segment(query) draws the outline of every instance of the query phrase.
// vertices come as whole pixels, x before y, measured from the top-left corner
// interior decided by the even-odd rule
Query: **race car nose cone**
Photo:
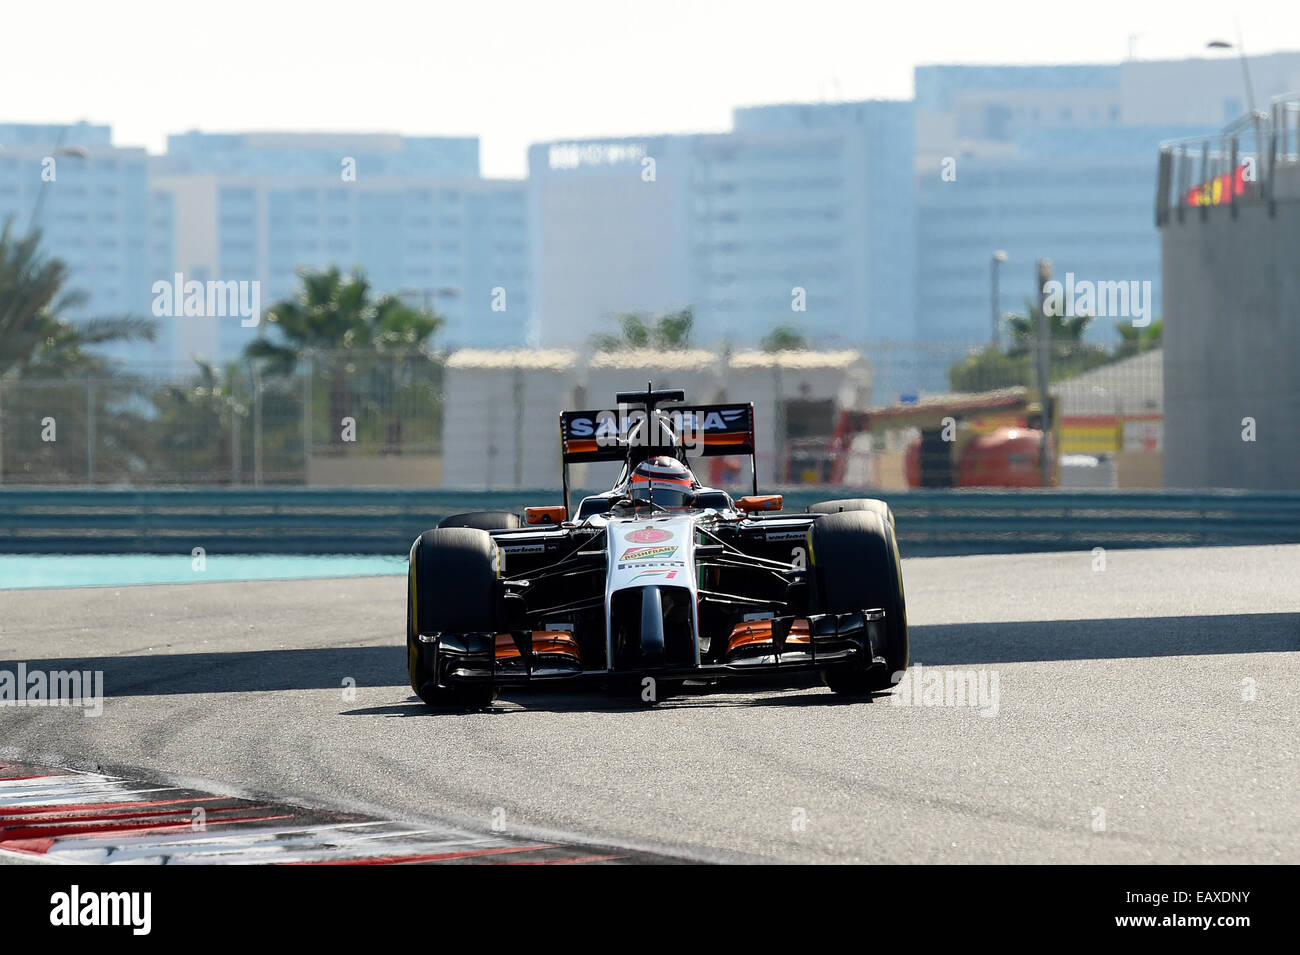
[[[642,660],[646,663],[658,663],[663,661],[665,648],[662,597],[658,587],[651,586],[642,588],[640,643]]]

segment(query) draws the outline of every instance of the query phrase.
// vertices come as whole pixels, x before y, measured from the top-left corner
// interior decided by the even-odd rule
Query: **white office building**
[[[13,235],[24,236],[34,225],[42,231],[42,253],[66,262],[69,276],[68,290],[83,292],[85,300],[61,313],[74,322],[98,317],[147,316],[152,298],[151,287],[155,275],[170,272],[170,209],[166,203],[151,198],[144,149],[113,146],[110,126],[79,123],[67,125],[43,124],[0,124],[0,224],[8,220]],[[133,361],[150,361],[170,353],[170,328],[160,327],[158,342],[115,346],[106,350],[112,357]]]
[[[815,344],[910,338],[913,333],[913,213],[910,104],[890,102],[774,106],[737,110],[733,133],[558,142],[535,145],[530,151],[530,192],[536,284],[535,315],[542,339],[549,344],[580,345],[618,313],[632,311],[656,313],[694,306],[698,344],[754,343],[776,325],[794,325]]]
[[[1233,56],[1172,61],[1129,61],[1118,64],[1051,66],[929,66],[916,69],[916,160],[918,207],[917,320],[922,341],[987,342],[993,336],[992,257],[1000,249],[1009,256],[1001,271],[999,310],[1023,312],[1025,300],[1036,295],[1036,261],[1048,257],[1059,279],[1072,272],[1077,280],[1150,283],[1153,318],[1162,314],[1159,236],[1154,224],[1155,164],[1161,140],[1210,135],[1248,112],[1241,60]],[[1258,107],[1266,107],[1270,97],[1300,88],[1300,52],[1248,58]],[[1091,341],[1114,340],[1115,316],[1099,316],[1088,331]],[[923,382],[923,387],[942,387],[941,380]]]
[[[173,202],[176,227],[176,268],[187,280],[260,281],[262,308],[297,293],[299,269],[363,268],[375,293],[396,293],[416,305],[429,305],[447,320],[440,344],[510,346],[526,343],[530,305],[525,184],[479,179],[477,140],[357,134],[188,134],[169,138],[169,154],[153,161],[152,186]],[[262,330],[230,316],[178,319],[177,353],[232,359]]]

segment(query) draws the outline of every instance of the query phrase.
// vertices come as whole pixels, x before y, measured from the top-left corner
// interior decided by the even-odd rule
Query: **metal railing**
[[[1295,163],[1300,161],[1300,93],[1293,93],[1274,98],[1271,103],[1271,124],[1275,133],[1274,154],[1279,162]]]
[[[0,491],[0,553],[150,553],[188,555],[201,546],[206,553],[403,554],[413,539],[445,515],[476,510],[521,511],[524,506],[559,503],[558,489],[471,492],[428,490],[324,489],[81,490],[25,488]],[[1142,547],[1300,543],[1300,492],[1162,491],[1019,491],[890,491],[883,495],[894,510],[903,556],[1079,550]],[[877,491],[802,486],[785,490],[786,510],[800,512],[819,500],[882,495]]]
[[[10,486],[252,487],[298,485],[366,486],[381,485],[502,488],[549,479],[559,463],[537,467],[537,449],[555,445],[557,414],[577,383],[558,373],[535,378],[544,398],[528,397],[518,370],[490,387],[488,375],[449,386],[442,362],[425,355],[398,356],[356,352],[305,353],[289,375],[253,374],[245,362],[209,371],[192,364],[159,366],[105,378],[0,379],[0,489]],[[983,392],[1036,383],[1025,343],[1012,341],[1007,354],[992,360],[983,346],[960,342],[863,344],[858,348],[867,371],[847,383],[855,389],[852,407],[895,404],[929,394]],[[831,400],[808,401],[804,394],[806,375],[790,371],[754,385],[743,397],[769,400],[758,426],[777,438],[761,462],[798,457],[810,465],[769,472],[779,480],[828,481],[832,438],[838,429],[840,406]],[[1053,378],[1060,383],[1109,364],[1111,371],[1089,378],[1097,398],[1063,406],[1062,414],[1158,414],[1161,389],[1156,367],[1116,361],[1118,346],[1061,341],[1053,344]],[[545,401],[543,414],[524,415],[528,402]],[[1134,341],[1133,354],[1147,344]]]
[[[1172,217],[1183,222],[1188,209],[1198,209],[1203,219],[1210,207],[1227,205],[1235,213],[1238,202],[1272,202],[1275,172],[1279,164],[1300,162],[1300,93],[1290,93],[1272,99],[1268,110],[1257,111],[1238,120],[1219,133],[1208,136],[1161,143],[1158,171],[1155,219],[1157,227],[1163,227]]]

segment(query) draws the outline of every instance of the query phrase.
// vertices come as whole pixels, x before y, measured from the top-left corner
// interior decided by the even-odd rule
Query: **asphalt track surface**
[[[0,707],[0,756],[83,770],[116,771],[234,794],[262,794],[324,809],[378,813],[392,819],[447,822],[486,832],[494,820],[518,837],[564,837],[700,859],[883,863],[1050,862],[1300,863],[1300,546],[1109,551],[1102,571],[1091,552],[904,560],[914,662],[943,671],[982,672],[997,707],[895,705],[898,692],[849,703],[819,686],[767,687],[680,697],[651,708],[591,693],[514,692],[485,713],[434,713],[423,708],[405,683],[403,644],[404,577],[0,592],[0,669],[103,669],[106,700],[99,719],[68,708]]]

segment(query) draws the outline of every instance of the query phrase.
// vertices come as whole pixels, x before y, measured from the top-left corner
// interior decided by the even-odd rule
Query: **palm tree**
[[[591,345],[595,351],[613,351],[638,348],[652,348],[658,350],[682,350],[690,347],[693,324],[693,309],[689,307],[677,311],[664,314],[654,319],[643,312],[624,313],[614,318],[620,328],[618,334],[598,333],[591,336]]]
[[[159,445],[167,449],[168,470],[186,480],[200,480],[222,484],[230,482],[235,444],[235,416],[246,417],[249,408],[235,396],[239,370],[233,362],[220,369],[196,356],[197,373],[187,382],[167,384],[152,397],[157,416],[153,426],[159,438]]]
[[[1037,347],[1039,328],[1043,317],[1041,307],[1027,298],[1025,315],[1009,315],[1007,322],[1012,339],[1007,354],[1014,357],[1026,354],[1032,354]],[[1082,344],[1083,334],[1094,317],[1090,313],[1071,316],[1051,315],[1047,317],[1049,338],[1054,349],[1061,348],[1069,349]]]
[[[344,275],[337,267],[321,271],[300,270],[301,288],[297,296],[272,305],[266,314],[266,324],[278,330],[278,341],[261,336],[246,347],[245,357],[262,363],[266,374],[292,375],[303,356],[310,351],[344,351],[392,356],[416,354],[431,357],[430,339],[446,322],[434,312],[411,308],[391,294],[373,297],[370,283],[361,269]],[[338,423],[353,408],[349,380],[358,372],[354,360],[328,356],[330,444],[342,444]],[[400,424],[390,420],[387,433],[400,437]],[[396,362],[390,371],[396,373]]]
[[[1116,327],[1121,339],[1116,348],[1116,358],[1130,357],[1160,347],[1162,343],[1162,320],[1157,319],[1145,327],[1136,327],[1130,322],[1117,322]]]
[[[98,318],[74,324],[59,317],[63,312],[84,304],[87,298],[83,292],[66,289],[69,276],[67,266],[59,259],[46,257],[40,252],[40,230],[34,230],[19,238],[13,234],[11,217],[0,231],[0,377],[61,378],[108,372],[109,364],[91,350],[95,346],[117,342],[154,339],[155,327],[153,320],[125,317]]]
[[[266,314],[266,324],[279,330],[280,342],[260,337],[245,347],[246,358],[265,361],[265,371],[274,374],[292,374],[304,352],[311,350],[373,350],[377,352],[410,351],[427,352],[430,337],[444,326],[444,320],[434,312],[414,309],[388,293],[374,300],[370,283],[362,271],[355,270],[345,277],[336,266],[323,271],[300,270],[301,290],[297,296],[272,305]]]
[[[86,294],[67,288],[70,273],[65,263],[42,253],[40,231],[32,230],[20,237],[14,234],[12,216],[0,227],[0,382],[19,380],[22,386],[3,389],[4,408],[0,409],[0,435],[4,474],[19,474],[24,481],[82,481],[91,477],[91,447],[93,443],[96,476],[116,477],[143,469],[149,443],[148,432],[140,426],[138,381],[116,372],[108,360],[94,351],[97,345],[154,338],[155,326],[153,320],[125,317],[99,318],[73,323],[60,315],[86,303]],[[72,428],[60,441],[47,443],[34,431],[3,426],[24,419],[39,421],[49,418]],[[90,430],[89,414],[93,415],[94,429]]]
[[[1009,316],[1007,320],[1011,340],[1005,352],[992,344],[968,355],[948,370],[949,383],[955,391],[982,391],[1019,385],[1036,387],[1036,360],[1039,328],[1044,319],[1041,307],[1026,299],[1025,314]],[[1052,381],[1064,380],[1113,360],[1102,346],[1084,344],[1083,335],[1094,316],[1089,313],[1071,316],[1047,315],[1050,353],[1050,376]]]
[[[809,347],[806,338],[795,326],[784,324],[775,327],[760,340],[760,347],[767,352],[775,352],[797,350],[805,350]]]

